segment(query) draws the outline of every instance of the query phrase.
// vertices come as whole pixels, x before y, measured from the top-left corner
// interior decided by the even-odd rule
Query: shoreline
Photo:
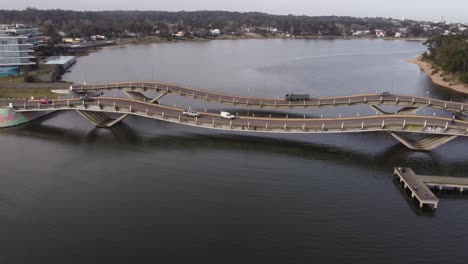
[[[420,67],[421,70],[430,78],[433,83],[441,87],[465,94],[468,94],[468,84],[458,83],[460,82],[454,83],[451,82],[453,81],[445,81],[441,71],[437,73],[433,74],[432,64],[421,60],[421,56],[417,58],[409,59],[405,60],[410,63],[415,64]]]

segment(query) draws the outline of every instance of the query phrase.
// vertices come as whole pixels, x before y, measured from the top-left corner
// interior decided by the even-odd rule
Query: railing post
[[[232,120],[230,120],[230,129],[232,129]]]
[[[364,128],[364,121],[362,121],[361,126],[361,130],[365,129]]]
[[[341,131],[345,130],[344,129],[344,122],[342,122],[341,127]]]
[[[382,120],[382,123],[381,128],[383,129],[385,126],[385,120]]]
[[[322,123],[322,130],[323,132],[325,128],[325,124],[323,123]]]
[[[425,120],[424,123],[424,128],[423,126],[424,130],[427,126],[427,120]]]
[[[288,130],[287,129],[287,125],[288,124],[284,123],[284,131]]]
[[[162,119],[164,119],[165,115],[165,113],[163,111],[161,115]]]
[[[368,103],[367,102],[367,97],[365,97],[364,100],[364,104]]]
[[[406,125],[406,119],[403,121],[402,130],[405,129]]]
[[[212,124],[213,128],[215,128],[215,119],[213,117]]]
[[[304,122],[302,128],[304,132],[306,129],[306,124]]]

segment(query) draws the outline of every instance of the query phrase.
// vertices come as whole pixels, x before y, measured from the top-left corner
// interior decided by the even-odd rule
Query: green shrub
[[[27,74],[23,77],[24,81],[24,82],[31,83],[35,81],[35,77],[36,76]]]
[[[460,81],[464,83],[467,83],[468,85],[468,73],[463,73],[465,74],[462,74],[459,78]]]

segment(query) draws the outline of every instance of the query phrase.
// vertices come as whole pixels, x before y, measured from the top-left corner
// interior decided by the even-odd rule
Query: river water
[[[428,153],[411,152],[385,133],[333,135],[273,136],[264,137],[208,131],[134,117],[127,118],[124,123],[111,129],[96,129],[75,112],[63,112],[22,126],[0,130],[1,175],[0,180],[0,262],[5,263],[380,263],[406,263],[410,258],[422,263],[464,263],[467,236],[468,197],[449,193],[437,194],[441,199],[438,211],[420,210],[404,195],[392,176],[393,166],[410,166],[419,174],[465,176],[468,166],[463,139],[457,139]],[[404,61],[425,51],[422,42],[369,40],[238,40],[224,41],[169,43],[107,48],[80,59],[63,78],[69,81],[93,83],[110,81],[151,80],[171,82],[209,90],[246,95],[281,97],[290,92],[303,93],[320,96],[389,91],[458,100],[467,100],[462,96],[432,85],[417,66]],[[364,106],[338,109],[309,109],[299,113],[320,116],[375,114]],[[168,96],[164,103],[221,110],[222,106],[209,105]],[[120,97],[120,92],[107,92]],[[249,115],[255,110],[244,110]]]

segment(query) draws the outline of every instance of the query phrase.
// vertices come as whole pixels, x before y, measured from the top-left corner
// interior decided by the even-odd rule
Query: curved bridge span
[[[157,101],[164,95],[169,93],[180,96],[188,97],[199,100],[245,107],[251,107],[281,109],[300,108],[311,108],[345,106],[353,105],[366,104],[373,106],[383,105],[398,106],[402,107],[401,111],[397,111],[397,113],[413,113],[420,108],[425,107],[431,107],[454,112],[468,112],[468,104],[425,97],[400,94],[390,94],[386,95],[370,94],[359,94],[355,95],[312,98],[306,101],[287,101],[283,98],[276,98],[241,96],[230,94],[221,93],[187,87],[175,84],[159,82],[146,82],[134,81],[130,82],[122,82],[84,85],[78,84],[71,85],[70,90],[61,91],[65,92],[71,91],[79,93],[93,92],[118,89],[126,92],[133,99],[144,101],[150,100],[140,93],[151,91],[162,93],[158,98],[152,100]],[[378,112],[385,113],[377,108]]]
[[[384,131],[389,133],[407,147],[416,150],[430,150],[459,136],[468,136],[468,122],[462,121],[455,122],[447,118],[426,116],[386,115],[339,118],[265,118],[240,116],[232,120],[227,120],[220,117],[218,113],[202,113],[199,118],[184,117],[182,109],[152,103],[129,99],[109,97],[97,97],[90,101],[75,99],[67,99],[55,100],[50,104],[41,104],[37,101],[15,100],[0,100],[0,106],[13,108],[16,112],[65,111],[74,110],[78,112],[97,126],[109,127],[119,122],[129,115],[135,115],[158,120],[209,129],[215,129],[231,131],[263,133],[347,133]],[[426,135],[422,140],[410,140],[403,135],[410,133]],[[111,119],[103,113],[117,113],[122,115],[116,119]]]

